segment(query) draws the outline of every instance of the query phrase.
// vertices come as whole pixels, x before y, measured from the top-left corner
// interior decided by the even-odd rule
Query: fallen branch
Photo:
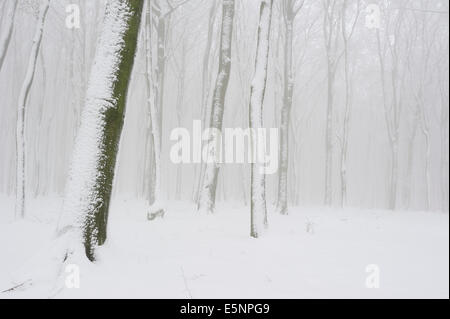
[[[11,288],[5,290],[0,293],[9,293],[19,289],[20,288],[21,288],[28,284],[31,285],[32,285],[32,280],[30,279],[22,283],[18,284],[15,286]]]

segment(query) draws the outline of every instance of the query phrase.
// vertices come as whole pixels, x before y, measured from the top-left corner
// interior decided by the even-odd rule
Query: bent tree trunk
[[[234,10],[235,0],[223,0],[223,7],[221,31],[220,58],[220,64],[213,97],[213,103],[211,117],[211,128],[222,132],[225,98],[230,77],[231,65],[231,51],[232,33],[234,17]],[[215,205],[216,192],[219,168],[216,162],[212,163],[207,163],[205,169],[205,175],[203,185],[201,191],[201,196],[199,206],[199,211],[203,211],[207,213],[213,213]],[[218,145],[217,140],[217,134],[213,134],[216,136],[211,136],[206,146],[213,145]]]
[[[107,240],[107,227],[109,207],[117,155],[124,119],[126,105],[127,93],[135,56],[140,23],[144,0],[109,0],[107,4],[103,27],[97,49],[86,98],[86,103],[82,113],[81,124],[75,145],[73,161],[69,178],[63,212],[65,219],[60,233],[64,233],[73,227],[82,238],[86,255],[92,262],[95,258],[95,249]]]
[[[255,131],[263,127],[263,106],[267,80],[267,74],[269,50],[270,35],[273,0],[263,0],[261,4],[260,13],[260,19],[258,33],[255,73],[252,83],[250,102],[250,127],[254,134],[251,140],[252,144],[252,151],[255,152],[261,146],[264,150],[265,140],[260,140],[263,137]],[[265,184],[265,172],[260,172],[263,167],[261,163],[251,164],[251,237],[258,238],[260,233],[260,229],[261,224],[267,225],[267,214]]]
[[[15,212],[16,216],[25,217],[25,205],[26,197],[25,193],[26,183],[26,137],[25,133],[26,109],[26,105],[34,78],[35,74],[36,66],[42,39],[46,16],[49,8],[50,0],[45,0],[42,4],[40,11],[36,28],[25,78],[20,92],[17,113],[16,140],[17,154],[16,169],[16,203]]]

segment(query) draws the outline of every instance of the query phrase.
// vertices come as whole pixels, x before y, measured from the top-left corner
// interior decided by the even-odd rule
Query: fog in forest
[[[449,213],[449,1],[439,0],[134,0],[0,0],[0,199],[0,213],[6,221],[37,215],[37,206],[47,202],[38,211],[53,211],[51,219],[59,220],[60,230],[73,225],[76,207],[87,196],[89,187],[104,196],[98,201],[92,200],[87,206],[101,203],[104,215],[92,215],[93,220],[104,219],[104,225],[98,225],[101,238],[86,239],[90,223],[83,224],[87,257],[94,261],[94,247],[105,242],[110,193],[92,179],[97,173],[82,172],[84,157],[97,150],[83,145],[96,123],[90,114],[117,102],[119,111],[125,103],[124,114],[106,115],[105,134],[96,141],[105,145],[97,170],[110,167],[115,174],[105,173],[105,184],[112,183],[111,203],[144,203],[129,207],[112,204],[115,210],[124,213],[141,207],[142,215],[151,221],[171,214],[171,205],[189,205],[212,214],[217,210],[226,219],[228,207],[243,209],[247,224],[251,208],[251,237],[264,233],[253,223],[263,223],[270,228],[270,215],[304,214],[309,209],[325,212],[331,217],[337,211],[372,210],[394,213]],[[196,161],[192,144],[198,132],[213,127],[222,132],[234,128],[238,135],[250,127],[272,129],[274,140],[266,143],[266,153],[276,165],[274,173],[261,176],[255,173],[258,165],[249,163],[250,136],[245,136],[244,151],[235,151],[245,161],[215,165]],[[129,32],[117,43],[126,47],[116,68],[118,84],[96,82],[106,75],[108,63],[118,57],[108,55],[114,33]],[[177,129],[190,137],[189,163],[178,163],[173,160]],[[138,7],[128,26],[113,25],[115,7],[129,2]],[[99,96],[109,85],[115,89],[110,101]],[[113,135],[121,141],[115,158]],[[310,233],[314,223],[308,219],[306,229]],[[441,234],[448,239],[448,220],[447,227]],[[206,141],[197,141],[200,150]],[[108,34],[108,23],[114,26]],[[136,43],[131,39],[136,31]],[[120,121],[124,117],[122,132]]]

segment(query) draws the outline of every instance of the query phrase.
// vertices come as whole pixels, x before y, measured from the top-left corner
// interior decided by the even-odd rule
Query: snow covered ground
[[[257,240],[249,238],[249,214],[247,209],[229,204],[219,206],[216,216],[200,216],[194,213],[194,206],[186,203],[171,203],[165,219],[152,222],[146,220],[146,206],[142,200],[114,200],[110,222],[108,243],[99,250],[99,260],[96,264],[80,266],[80,289],[64,289],[53,297],[60,298],[295,298],[449,298],[449,215],[441,213],[395,212],[350,209],[336,210],[317,208],[297,208],[287,217],[270,214],[270,230],[264,238]],[[23,221],[13,221],[14,203],[12,198],[0,197],[0,291],[10,288],[15,275],[39,250],[52,240],[56,217],[61,206],[61,200],[57,198],[42,198],[28,203],[29,217]],[[18,289],[10,293],[0,293],[0,298],[48,298],[51,284],[34,285],[24,290]],[[379,289],[366,288],[366,280],[375,273],[366,273],[367,265],[376,265],[379,270]]]

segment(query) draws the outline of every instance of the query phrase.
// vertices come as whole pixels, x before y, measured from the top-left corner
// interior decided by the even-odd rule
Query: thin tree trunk
[[[278,181],[277,211],[283,215],[288,215],[288,180],[289,158],[289,135],[290,119],[293,100],[294,83],[293,60],[293,35],[294,19],[303,6],[305,1],[291,0],[284,0],[281,4],[284,16],[285,28],[284,59],[284,84],[283,103],[281,111],[280,124],[280,148]]]
[[[4,35],[0,40],[0,71],[1,71],[6,57],[10,42],[13,33],[14,27],[15,17],[17,9],[18,0],[13,0],[13,7],[11,13],[12,14],[7,14],[6,31]]]
[[[202,105],[201,114],[202,126],[205,127],[209,124],[208,119],[210,115],[210,109],[208,108],[208,104],[210,93],[210,87],[209,83],[211,79],[210,72],[210,61],[213,41],[214,29],[214,25],[216,13],[216,0],[213,0],[209,15],[208,30],[207,41],[203,59],[202,86]],[[193,197],[195,203],[199,203],[200,190],[204,180],[205,164],[202,162],[200,165],[200,169],[198,175],[197,182],[197,186]]]
[[[281,112],[280,135],[280,155],[279,170],[278,193],[277,210],[280,214],[284,215],[288,214],[287,208],[288,190],[288,178],[289,156],[289,133],[290,117],[292,106],[294,82],[293,84],[292,58],[293,38],[293,17],[288,16],[285,25],[286,30],[284,56],[285,61],[284,74],[284,93],[283,104]]]
[[[421,120],[422,133],[424,137],[425,141],[425,180],[426,184],[425,195],[426,210],[430,210],[431,206],[431,198],[430,200],[431,192],[431,180],[430,167],[431,155],[430,136],[429,127],[424,113],[425,109],[423,105],[421,107],[422,122]]]
[[[36,66],[42,39],[44,29],[45,21],[51,0],[44,0],[41,6],[32,47],[25,78],[20,92],[18,105],[16,138],[17,152],[16,191],[16,206],[15,210],[16,216],[25,217],[26,211],[26,158],[26,129],[25,125],[26,121],[26,106],[29,95],[35,74]]]
[[[142,10],[144,0],[109,0],[107,4],[103,27],[96,53],[95,61],[92,69],[86,101],[82,114],[81,124],[74,148],[74,155],[63,210],[64,220],[60,221],[59,227],[60,235],[64,234],[74,228],[76,234],[80,230],[86,256],[92,261],[95,260],[95,248],[104,244],[107,238],[107,228],[109,208],[119,145],[124,120],[128,87],[134,62]],[[68,254],[75,253],[70,248]]]
[[[411,202],[412,184],[413,186],[412,179],[413,174],[414,154],[414,149],[418,126],[418,117],[419,116],[415,115],[413,121],[411,134],[409,138],[408,144],[407,165],[407,171],[404,192],[404,197],[403,201],[406,209],[409,209],[411,206]]]
[[[179,72],[177,90],[177,96],[176,107],[178,127],[181,127],[182,125],[183,110],[182,110],[184,99],[185,88],[186,62],[186,58],[187,52],[185,42],[182,46],[181,58],[181,62],[179,66]],[[175,199],[177,200],[181,200],[182,180],[182,166],[177,164],[176,180],[176,184]]]
[[[223,7],[221,33],[220,58],[219,56],[220,64],[213,97],[213,103],[211,115],[211,128],[222,131],[223,118],[226,94],[230,77],[231,65],[231,48],[235,1],[233,0],[223,0]],[[215,205],[215,201],[218,175],[219,171],[219,166],[215,163],[207,163],[205,169],[205,175],[203,185],[201,191],[201,196],[199,206],[199,210],[209,213],[213,213]],[[212,135],[207,145],[218,145],[216,138],[218,137]]]
[[[146,3],[145,38],[145,50],[146,72],[145,71],[146,89],[148,122],[147,129],[147,141],[146,145],[150,144],[150,154],[145,153],[146,173],[144,179],[146,179],[148,183],[148,196],[147,198],[150,206],[154,204],[156,200],[155,194],[156,174],[155,160],[156,160],[153,130],[152,117],[157,115],[153,114],[152,106],[155,102],[154,92],[155,90],[155,81],[152,81],[152,61],[153,53],[152,55],[151,28],[152,19],[151,10],[151,0],[147,0]]]
[[[265,139],[257,132],[263,128],[263,108],[267,79],[267,74],[269,51],[270,35],[272,14],[273,0],[263,0],[260,9],[260,18],[258,32],[255,73],[252,83],[250,101],[250,128],[253,132],[251,140],[252,146],[252,152],[258,152],[259,148],[265,149]],[[251,165],[251,237],[258,238],[261,231],[260,227],[263,224],[268,227],[266,200],[266,179],[263,164],[258,162]],[[252,158],[257,158],[254,153]]]
[[[35,146],[36,150],[36,173],[35,196],[42,194],[41,185],[42,181],[41,174],[41,170],[42,162],[39,154],[41,138],[43,131],[42,124],[45,106],[46,96],[46,89],[47,75],[45,61],[42,51],[41,49],[39,54],[40,60],[42,71],[42,81],[43,85],[42,90],[42,95],[43,93],[42,100],[40,106],[38,123],[37,127],[36,144]]]
[[[440,87],[441,118],[440,127],[441,156],[440,160],[441,186],[442,207],[441,208],[443,212],[448,211],[449,207],[449,190],[448,183],[449,159],[448,154],[449,150],[448,143],[448,139],[449,135],[448,130],[449,114],[448,103],[445,102],[448,101],[448,94],[446,99],[445,96],[445,90],[442,86],[442,80]]]
[[[388,205],[389,209],[394,210],[397,205],[398,168],[399,136],[399,118],[400,112],[398,107],[397,94],[397,85],[396,58],[395,54],[391,51],[393,61],[392,62],[393,67],[391,72],[392,86],[392,110],[389,109],[388,104],[386,77],[385,56],[384,57],[381,44],[380,31],[377,31],[377,37],[378,55],[380,67],[380,71],[382,91],[384,112],[388,138],[389,139],[391,155],[391,164],[389,180],[388,199]]]
[[[330,206],[332,203],[332,175],[333,144],[333,115],[334,95],[333,91],[334,87],[334,72],[329,65],[328,73],[327,92],[327,100],[326,123],[326,147],[325,180],[325,205]]]
[[[356,15],[349,33],[347,30],[347,18],[348,0],[343,0],[341,25],[342,23],[342,35],[344,46],[344,66],[345,88],[345,105],[342,140],[341,159],[341,166],[340,170],[341,180],[341,204],[344,208],[347,204],[348,181],[347,176],[347,165],[349,137],[349,131],[351,112],[351,93],[352,81],[350,73],[349,41],[350,41],[354,32],[360,13],[360,1],[357,2]]]

